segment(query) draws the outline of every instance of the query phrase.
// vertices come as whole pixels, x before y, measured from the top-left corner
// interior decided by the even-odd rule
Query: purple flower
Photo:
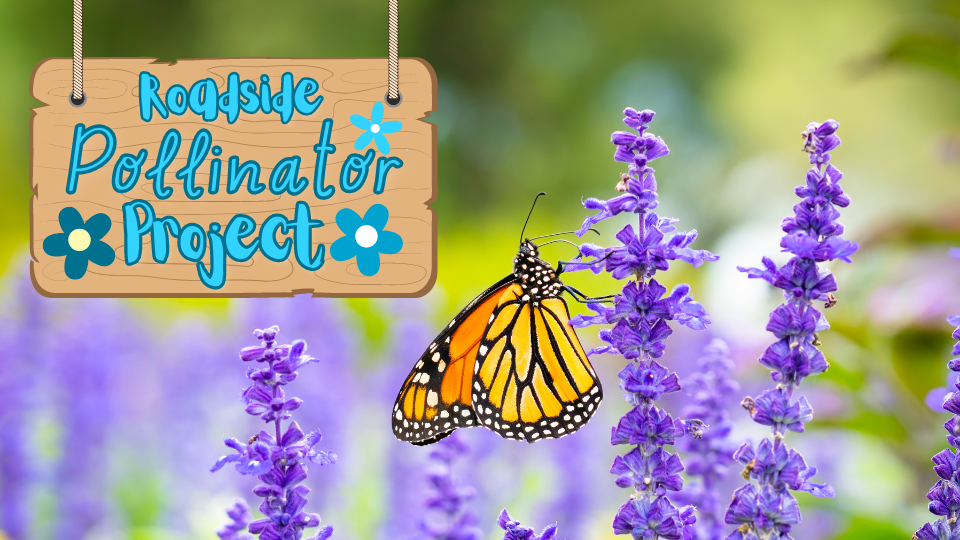
[[[222,456],[210,470],[215,473],[228,463],[236,463],[236,469],[240,474],[258,476],[267,472],[273,467],[270,447],[264,442],[259,441],[259,437],[266,433],[261,431],[257,440],[249,444],[245,444],[234,438],[229,438],[224,441],[225,445],[235,450],[238,453]]]
[[[308,477],[304,461],[320,465],[336,463],[337,455],[314,449],[322,437],[318,430],[306,435],[296,422],[291,420],[284,431],[283,423],[302,402],[297,398],[286,398],[282,387],[296,379],[298,368],[316,361],[305,354],[306,344],[301,340],[289,345],[280,345],[275,341],[279,328],[274,326],[264,330],[255,330],[255,338],[262,340],[260,346],[243,348],[239,357],[245,362],[256,361],[260,366],[248,369],[247,376],[253,383],[241,394],[248,413],[273,424],[273,434],[264,430],[245,444],[234,438],[227,438],[224,443],[238,453],[221,457],[211,470],[216,471],[232,461],[241,474],[257,476],[262,483],[254,488],[253,493],[262,499],[259,509],[266,517],[250,522],[247,530],[263,540],[301,540],[304,529],[316,527],[320,524],[320,516],[304,511],[310,489],[300,484]],[[332,527],[323,527],[313,536],[311,540],[325,540],[332,535]]]
[[[960,525],[955,521],[949,521],[942,519],[932,523],[927,523],[917,531],[913,537],[916,540],[960,540]]]
[[[644,456],[639,448],[635,448],[623,456],[616,457],[610,472],[619,476],[615,482],[620,488],[632,487],[638,492],[650,491],[659,496],[664,495],[666,491],[680,491],[683,487],[683,480],[679,473],[683,471],[684,467],[678,454],[671,454],[658,447],[651,456]]]
[[[231,521],[224,528],[217,532],[218,537],[224,540],[253,540],[253,536],[245,531],[252,520],[252,515],[245,500],[241,498],[237,498],[233,506],[227,510],[227,514]]]
[[[435,540],[479,540],[483,535],[481,530],[476,526],[477,518],[465,505],[476,496],[474,487],[459,485],[455,482],[453,474],[453,464],[468,453],[469,449],[456,432],[432,446],[430,457],[432,464],[427,473],[427,481],[430,491],[426,501],[426,507],[433,511],[434,515],[420,523],[421,530],[425,537]]]
[[[935,485],[927,494],[927,498],[931,501],[928,506],[929,511],[935,515],[946,516],[955,516],[960,508],[960,489],[955,482],[940,480]]]
[[[755,422],[761,425],[772,426],[775,434],[784,434],[786,429],[798,432],[804,432],[804,423],[813,419],[813,410],[804,396],[792,404],[788,392],[782,388],[764,391],[756,400],[748,397],[744,399],[743,405],[748,411]]]
[[[838,221],[839,209],[850,205],[850,200],[839,185],[843,174],[831,164],[829,152],[839,146],[838,122],[829,120],[821,124],[811,122],[803,133],[804,143],[803,150],[809,153],[812,167],[807,173],[805,184],[797,187],[794,192],[802,200],[793,207],[794,214],[782,220],[781,228],[785,234],[779,244],[783,251],[793,255],[780,269],[767,257],[762,258],[762,268],[737,267],[750,278],[761,279],[782,290],[785,301],[771,313],[766,329],[776,338],[759,359],[759,363],[771,370],[771,377],[777,384],[776,389],[766,390],[755,399],[748,397],[741,402],[756,423],[771,427],[774,440],[764,439],[754,452],[752,445],[745,444],[735,453],[735,458],[745,465],[744,477],[754,481],[736,491],[725,518],[728,524],[738,524],[739,528],[730,538],[777,538],[789,532],[791,525],[799,523],[800,513],[791,491],[806,491],[818,497],[834,497],[834,491],[830,486],[809,481],[816,473],[816,467],[808,467],[800,453],[787,448],[784,438],[788,431],[800,433],[813,417],[813,410],[805,397],[793,395],[805,377],[825,372],[829,365],[819,347],[818,333],[830,328],[825,317],[813,304],[820,300],[827,309],[836,303],[837,284],[834,276],[818,263],[838,259],[848,262],[859,246],[842,238],[843,227]]]
[[[666,346],[665,340],[674,332],[668,322],[672,321],[696,330],[703,330],[711,321],[705,309],[690,296],[690,286],[679,284],[670,292],[653,277],[657,272],[668,270],[670,261],[681,260],[695,267],[719,259],[710,252],[690,248],[697,236],[696,230],[686,233],[676,231],[676,219],[659,217],[654,211],[658,205],[657,183],[650,162],[668,154],[669,149],[662,139],[645,132],[655,113],[627,108],[623,122],[638,133],[619,131],[612,133],[611,140],[616,146],[614,160],[628,164],[628,172],[622,175],[615,189],[621,194],[608,200],[590,198],[583,202],[585,208],[599,212],[585,219],[579,235],[602,221],[623,213],[634,213],[637,222],[625,225],[616,235],[619,245],[607,248],[585,243],[579,247],[582,259],[567,265],[567,271],[590,270],[596,274],[606,270],[614,279],[628,279],[611,307],[595,303],[587,305],[596,315],[575,317],[571,322],[576,328],[603,323],[613,327],[600,330],[599,337],[606,345],[592,350],[589,354],[616,353],[631,361],[619,374],[626,399],[633,407],[611,431],[611,445],[634,445],[634,449],[615,459],[611,469],[618,486],[635,489],[631,499],[618,510],[613,525],[616,534],[630,534],[639,539],[691,537],[694,507],[678,509],[665,495],[683,488],[680,472],[684,469],[679,456],[662,449],[685,435],[702,437],[704,425],[699,419],[678,420],[654,405],[664,394],[679,391],[678,376],[653,360],[662,356]]]
[[[661,539],[678,540],[683,538],[685,528],[696,522],[692,507],[687,507],[680,511],[675,508],[666,497],[630,499],[618,511],[613,524],[614,532],[618,534],[631,534],[635,540]]]
[[[638,406],[634,408],[621,418],[612,431],[611,440],[612,445],[626,444],[631,445],[648,445],[656,447],[674,444],[676,439],[686,434],[683,422],[674,418],[667,413],[655,407]]]
[[[781,490],[785,487],[795,491],[806,491],[817,497],[833,497],[835,494],[832,487],[824,484],[813,484],[807,480],[816,474],[816,468],[807,466],[802,456],[793,449],[788,449],[782,444],[776,444],[767,439],[763,439],[755,452],[752,445],[748,443],[741,446],[734,454],[734,459],[746,465],[744,472],[760,484],[773,486],[776,490]]]
[[[916,532],[914,538],[921,540],[945,539],[960,540],[960,529],[957,525],[957,519],[960,515],[960,453],[950,449],[945,449],[933,456],[934,470],[940,479],[928,493],[927,497],[930,501],[928,508],[932,514],[944,517],[932,523],[928,523]],[[938,393],[942,395],[942,410],[949,412],[953,416],[943,425],[947,432],[947,443],[953,447],[960,447],[960,383],[960,359],[955,358],[948,361],[948,367],[951,371],[950,380],[953,388],[931,390],[931,395]],[[951,334],[954,339],[960,339],[960,316],[955,315],[947,318],[948,324],[957,327]],[[960,354],[960,340],[953,348],[952,354]],[[953,248],[950,255],[960,258],[960,252]],[[928,394],[928,404],[933,405]]]
[[[667,369],[653,360],[649,362],[630,363],[618,374],[621,380],[620,388],[628,392],[624,399],[636,406],[642,403],[648,403],[659,400],[664,393],[670,393],[679,391],[680,387],[676,373],[670,373]]]
[[[734,492],[733,499],[727,509],[724,520],[727,524],[742,525],[752,525],[752,528],[780,533],[789,533],[791,526],[800,522],[800,512],[796,500],[788,491],[775,489],[767,484],[759,489],[752,484],[747,484]]]
[[[547,526],[538,536],[534,529],[522,526],[519,522],[512,519],[505,508],[498,517],[498,525],[506,532],[502,540],[556,540],[557,525]]]

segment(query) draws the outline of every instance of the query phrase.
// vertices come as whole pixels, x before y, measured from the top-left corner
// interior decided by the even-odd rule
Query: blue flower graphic
[[[110,266],[114,261],[116,256],[113,248],[101,240],[111,228],[112,222],[105,213],[97,213],[85,222],[79,212],[74,207],[64,207],[59,214],[59,223],[63,232],[50,235],[44,239],[43,249],[46,254],[53,257],[66,256],[64,267],[66,275],[71,279],[76,280],[85,276],[89,261],[101,266]]]
[[[382,103],[378,102],[374,104],[370,119],[357,114],[351,115],[350,119],[352,124],[365,131],[357,139],[354,146],[355,150],[363,150],[368,146],[373,139],[378,150],[385,155],[390,153],[391,148],[384,134],[393,133],[399,131],[402,127],[402,123],[398,121],[393,121],[383,122],[384,112],[384,107]]]
[[[336,216],[337,225],[345,235],[331,244],[330,253],[336,261],[346,261],[355,257],[361,273],[366,276],[376,275],[380,268],[380,254],[394,254],[399,252],[403,245],[402,238],[395,232],[383,230],[390,216],[386,207],[380,204],[375,204],[369,208],[362,219],[354,210],[346,208],[340,210]]]

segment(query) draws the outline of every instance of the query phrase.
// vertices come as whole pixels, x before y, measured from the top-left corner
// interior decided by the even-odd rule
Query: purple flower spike
[[[256,330],[253,335],[261,340],[261,345],[242,349],[239,357],[246,362],[256,361],[259,365],[248,370],[247,376],[253,383],[240,395],[248,414],[258,416],[273,427],[271,431],[262,430],[245,444],[236,438],[227,438],[224,444],[237,452],[220,458],[210,471],[215,472],[229,463],[235,463],[236,470],[242,474],[256,476],[262,483],[253,489],[254,494],[263,499],[258,509],[267,517],[250,522],[246,502],[238,501],[228,514],[234,522],[218,534],[226,540],[247,540],[255,537],[241,531],[245,528],[262,540],[301,540],[304,529],[318,527],[321,519],[317,514],[305,512],[309,488],[300,484],[308,477],[304,461],[320,465],[334,464],[338,458],[335,454],[314,449],[323,437],[318,430],[306,435],[296,421],[290,421],[284,431],[283,424],[303,402],[298,398],[285,396],[283,387],[297,378],[297,368],[317,361],[306,354],[306,343],[300,339],[289,345],[276,344],[279,327],[275,326],[262,330]],[[332,536],[332,527],[322,527],[310,540],[325,540]]]
[[[630,361],[619,375],[626,400],[633,408],[622,417],[611,432],[611,444],[636,446],[632,450],[615,459],[610,473],[617,475],[617,486],[634,489],[631,499],[618,510],[613,525],[616,534],[631,534],[635,539],[674,538],[693,538],[694,507],[677,508],[667,496],[683,489],[681,458],[663,449],[688,435],[702,438],[706,425],[697,418],[677,419],[654,405],[663,395],[680,390],[678,376],[654,360],[663,356],[667,339],[673,332],[670,322],[702,331],[712,322],[705,309],[690,296],[690,286],[681,283],[669,291],[654,278],[657,272],[669,270],[671,261],[679,260],[696,267],[719,258],[714,254],[691,247],[697,236],[696,231],[677,232],[675,219],[661,217],[654,212],[658,206],[657,184],[651,162],[669,154],[669,148],[661,138],[647,132],[654,111],[626,108],[624,124],[636,132],[616,131],[610,137],[616,148],[613,160],[627,164],[628,172],[622,174],[616,188],[618,195],[608,200],[592,198],[583,201],[584,207],[597,213],[586,218],[578,233],[581,237],[592,226],[619,214],[635,214],[635,221],[624,226],[616,235],[619,245],[610,248],[582,243],[579,259],[565,266],[567,271],[591,270],[595,274],[605,271],[615,279],[627,281],[610,306],[595,303],[587,305],[595,315],[573,317],[572,326],[613,325],[599,331],[599,337],[607,345],[591,350],[589,354],[615,353]]]
[[[433,540],[480,540],[484,534],[476,525],[477,519],[474,513],[467,509],[467,503],[475,497],[476,493],[473,487],[460,485],[455,482],[453,471],[453,464],[466,455],[469,449],[456,432],[432,446],[430,457],[432,463],[427,473],[427,483],[430,490],[426,500],[426,507],[434,514],[420,522],[420,529],[425,536]]]
[[[801,201],[793,207],[794,213],[780,223],[784,234],[780,244],[782,251],[793,255],[780,269],[770,258],[762,258],[762,268],[737,267],[750,278],[762,279],[783,291],[784,303],[771,312],[766,329],[776,338],[757,361],[770,370],[776,388],[764,391],[756,398],[746,397],[741,403],[755,422],[771,428],[773,439],[763,439],[756,449],[750,444],[743,445],[733,456],[744,465],[743,477],[754,481],[736,491],[725,515],[726,523],[739,526],[730,539],[787,538],[791,527],[800,521],[800,511],[791,491],[806,491],[817,497],[834,497],[834,490],[829,485],[810,482],[818,470],[808,467],[800,453],[786,447],[785,438],[788,432],[802,433],[813,418],[813,409],[805,397],[794,395],[804,378],[827,371],[828,362],[819,348],[819,333],[830,328],[827,321],[814,302],[823,302],[826,309],[835,305],[838,286],[834,276],[818,264],[836,259],[848,262],[859,246],[842,238],[843,226],[837,222],[839,210],[852,202],[839,185],[843,174],[830,163],[830,152],[840,145],[837,122],[830,120],[823,123],[811,123],[803,133],[803,150],[809,153],[812,167],[806,174],[805,183],[794,190]]]
[[[960,526],[957,522],[960,515],[960,452],[950,449],[946,449],[933,456],[934,470],[940,479],[926,496],[930,501],[928,507],[930,512],[943,518],[926,524],[916,532],[913,538],[917,540],[960,540]],[[947,432],[947,443],[954,448],[960,447],[960,379],[960,358],[952,358],[947,364],[950,371],[947,388],[933,389],[928,396],[928,406],[939,412],[949,412],[953,416],[943,425]],[[947,323],[957,328],[950,335],[958,341],[951,353],[960,356],[960,315],[954,315],[947,318]],[[949,253],[953,257],[960,258],[960,249],[952,248]],[[940,398],[940,404],[929,403],[932,395]]]

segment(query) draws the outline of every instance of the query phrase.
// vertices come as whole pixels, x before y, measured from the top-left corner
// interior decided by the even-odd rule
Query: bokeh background
[[[853,203],[843,214],[847,237],[862,244],[853,265],[837,264],[840,304],[827,313],[834,327],[821,338],[832,369],[804,384],[817,417],[794,442],[837,490],[835,500],[800,499],[805,519],[794,535],[798,540],[906,538],[927,519],[924,494],[935,479],[929,457],[945,445],[940,415],[923,403],[929,391],[946,383],[950,330],[943,317],[960,311],[960,262],[946,256],[960,240],[960,2],[935,0],[753,1],[408,0],[401,4],[401,55],[426,58],[439,78],[439,201],[439,280],[425,299],[368,301],[301,298],[238,301],[46,300],[34,293],[27,274],[29,136],[31,71],[41,59],[71,54],[70,2],[0,0],[0,263],[4,274],[0,358],[0,528],[9,539],[206,539],[226,520],[223,509],[253,486],[230,469],[209,474],[227,435],[245,439],[260,428],[237,399],[246,379],[236,350],[255,343],[250,331],[278,323],[282,339],[304,338],[321,363],[304,368],[291,390],[306,401],[298,416],[301,426],[324,431],[323,448],[340,454],[338,465],[310,470],[311,508],[336,528],[335,539],[414,539],[424,512],[426,450],[399,443],[389,433],[389,409],[404,376],[438,329],[475,294],[506,273],[533,194],[545,190],[528,230],[537,234],[577,228],[583,219],[582,196],[610,197],[621,170],[608,139],[626,106],[657,110],[651,131],[664,137],[673,154],[657,162],[662,214],[680,219],[679,228],[700,230],[696,246],[720,254],[721,260],[696,270],[675,265],[664,281],[688,282],[715,322],[706,333],[678,330],[669,341],[665,363],[685,377],[709,337],[727,339],[744,395],[755,395],[770,380],[755,359],[771,339],[764,331],[766,314],[779,302],[774,290],[735,271],[778,252],[779,222],[789,211],[808,164],[798,136],[808,122],[836,118],[844,144],[833,154]],[[314,57],[386,56],[386,1],[88,0],[84,13],[86,56],[180,58],[247,56]],[[609,395],[599,415],[574,437],[528,446],[473,429],[463,435],[472,452],[456,468],[458,479],[477,488],[471,506],[488,538],[497,538],[496,515],[503,506],[529,526],[558,522],[562,539],[612,539],[610,520],[628,493],[613,486],[608,428],[626,409],[615,388],[622,359],[602,355],[594,360]],[[593,295],[616,291],[613,281],[577,273],[566,280]],[[738,439],[760,438],[743,409],[731,404]],[[568,258],[570,249],[548,247],[547,258]],[[619,224],[600,226],[608,245]],[[594,329],[579,332],[588,346],[596,343]]]

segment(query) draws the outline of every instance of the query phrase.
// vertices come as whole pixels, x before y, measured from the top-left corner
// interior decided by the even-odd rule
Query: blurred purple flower
[[[37,408],[37,399],[40,374],[53,371],[50,344],[52,302],[39,295],[34,288],[27,270],[10,283],[11,290],[6,296],[0,322],[0,335],[5,343],[21,345],[4,347],[0,352],[0,369],[4,375],[0,380],[0,392],[4,397],[0,412],[0,527],[10,540],[25,540],[35,537],[31,527],[34,518],[32,509],[33,485],[37,475],[37,454],[29,442],[32,437],[33,414]],[[56,361],[68,359],[57,356]]]
[[[545,505],[536,512],[540,522],[549,522],[554,520],[568,538],[587,538],[592,527],[595,510],[603,506],[602,495],[606,486],[596,482],[607,470],[601,461],[597,460],[596,456],[606,451],[606,441],[602,434],[607,429],[599,424],[591,423],[583,428],[580,436],[560,438],[544,449],[551,455],[554,482],[550,497]]]
[[[55,533],[56,537],[84,537],[107,517],[107,501],[103,494],[109,487],[104,473],[111,461],[108,444],[111,427],[117,419],[119,408],[113,389],[118,385],[117,367],[121,365],[128,350],[139,346],[128,337],[138,335],[136,325],[129,322],[129,315],[117,301],[102,299],[84,299],[73,304],[65,317],[51,329],[57,337],[51,352],[56,363],[54,381],[57,386],[57,409],[64,443],[62,455],[54,471],[54,491],[58,494]]]
[[[606,201],[593,198],[584,201],[585,208],[600,211],[585,220],[578,234],[582,236],[593,225],[622,213],[634,213],[637,219],[636,225],[627,223],[616,235],[619,246],[606,248],[587,243],[580,246],[581,260],[566,265],[568,271],[589,270],[595,273],[606,271],[615,279],[629,279],[610,307],[594,303],[587,306],[597,315],[576,317],[570,322],[578,328],[602,323],[614,325],[599,332],[599,338],[608,345],[591,350],[589,354],[616,353],[631,361],[619,374],[626,401],[634,407],[622,417],[611,432],[611,445],[636,445],[635,449],[615,459],[611,469],[618,486],[635,490],[630,500],[618,510],[612,525],[616,534],[632,534],[634,538],[690,538],[695,519],[691,505],[678,510],[666,494],[681,490],[683,465],[678,455],[663,449],[688,433],[700,438],[704,423],[697,419],[679,420],[654,405],[665,394],[679,391],[678,376],[653,360],[662,356],[666,346],[665,341],[673,332],[667,321],[674,321],[695,330],[703,330],[711,322],[706,310],[689,295],[690,286],[679,284],[669,293],[654,277],[657,272],[669,270],[669,261],[680,260],[697,267],[705,261],[714,261],[719,258],[708,251],[689,248],[698,234],[677,232],[674,218],[660,218],[653,210],[658,206],[654,170],[648,163],[668,154],[669,150],[661,138],[645,132],[655,113],[627,108],[623,122],[638,133],[614,132],[610,140],[617,146],[614,159],[630,166],[615,188],[622,194]]]
[[[693,530],[693,540],[720,540],[726,535],[723,520],[723,498],[719,492],[719,485],[727,475],[729,466],[733,463],[733,455],[737,445],[728,437],[733,427],[728,411],[733,395],[740,390],[739,384],[731,378],[729,372],[733,367],[733,363],[728,357],[728,347],[722,340],[714,339],[704,348],[703,355],[697,362],[698,368],[683,385],[688,388],[696,389],[692,403],[683,409],[683,416],[689,419],[700,419],[708,427],[701,438],[683,438],[678,443],[678,448],[683,452],[686,459],[686,476],[692,480],[687,489],[677,495],[678,500],[697,508],[698,518]]]
[[[382,354],[383,368],[375,370],[368,370],[366,384],[377,399],[381,400],[380,407],[392,407],[396,391],[396,381],[404,378],[410,366],[392,359],[417,358],[422,353],[421,344],[427,343],[437,334],[429,320],[430,306],[426,299],[394,299],[383,303],[391,322],[388,326],[387,343]],[[377,535],[378,539],[386,540],[415,538],[420,535],[419,522],[413,517],[422,515],[424,473],[421,448],[400,442],[392,437],[386,442],[385,495],[392,502],[384,507],[384,517]],[[389,430],[389,423],[383,424]]]
[[[810,123],[803,133],[804,141],[803,150],[809,153],[812,167],[807,173],[805,184],[794,189],[801,202],[794,206],[794,215],[784,219],[781,226],[785,234],[780,246],[793,257],[779,269],[769,258],[762,258],[762,268],[737,268],[751,278],[762,279],[782,290],[785,302],[772,312],[766,328],[778,340],[765,350],[758,362],[772,371],[771,375],[777,386],[760,394],[757,398],[746,397],[741,403],[756,423],[771,427],[774,440],[764,438],[757,447],[744,443],[734,457],[745,465],[744,477],[758,484],[749,483],[736,491],[724,517],[726,524],[738,525],[737,531],[727,538],[783,538],[800,519],[799,508],[790,490],[806,491],[817,497],[834,497],[834,490],[829,485],[809,482],[816,473],[816,467],[808,467],[800,454],[786,447],[784,440],[787,431],[802,432],[813,417],[813,410],[805,397],[796,398],[795,391],[804,378],[824,372],[829,365],[819,348],[818,332],[830,328],[825,318],[812,304],[821,300],[828,309],[835,304],[836,281],[830,272],[819,267],[818,263],[838,259],[848,262],[859,246],[840,237],[844,229],[837,221],[839,209],[848,206],[851,201],[839,185],[843,174],[830,163],[830,151],[839,146],[838,123],[829,119],[823,123]]]
[[[276,338],[280,328],[273,326],[264,330],[256,330],[253,335],[262,342],[259,346],[246,347],[240,351],[240,358],[246,362],[254,361],[258,364],[248,369],[247,376],[253,383],[242,393],[241,399],[247,404],[246,412],[273,424],[273,433],[262,431],[245,444],[234,438],[225,439],[225,444],[238,452],[220,458],[211,470],[215,472],[228,463],[235,462],[237,471],[245,475],[255,475],[263,482],[252,491],[263,500],[258,509],[267,517],[250,522],[248,530],[263,540],[300,540],[304,529],[316,527],[321,523],[319,515],[303,511],[310,489],[300,484],[307,478],[307,470],[301,461],[305,460],[321,466],[336,463],[337,455],[314,449],[322,437],[318,429],[306,435],[292,419],[284,432],[281,421],[289,418],[302,402],[297,398],[286,398],[282,387],[296,379],[298,368],[314,362],[313,358],[305,354],[307,344],[300,339],[289,345],[277,345]],[[333,534],[330,526],[318,530],[312,540],[325,540]]]
[[[254,536],[245,531],[252,520],[252,515],[248,505],[245,500],[241,498],[237,498],[234,503],[233,507],[229,508],[226,513],[231,520],[224,528],[217,532],[218,537],[224,540],[253,540]]]
[[[519,522],[512,519],[505,508],[498,517],[498,524],[505,532],[503,540],[560,540],[556,538],[557,525],[547,526],[538,536],[534,529],[522,526]]]
[[[482,536],[482,532],[476,525],[476,516],[465,507],[467,502],[475,497],[476,493],[473,487],[459,485],[455,482],[452,469],[453,463],[467,454],[469,449],[456,432],[435,444],[430,454],[432,465],[428,470],[427,477],[430,493],[426,500],[426,507],[434,512],[434,518],[422,520],[420,526],[423,534],[432,540],[479,540]]]

